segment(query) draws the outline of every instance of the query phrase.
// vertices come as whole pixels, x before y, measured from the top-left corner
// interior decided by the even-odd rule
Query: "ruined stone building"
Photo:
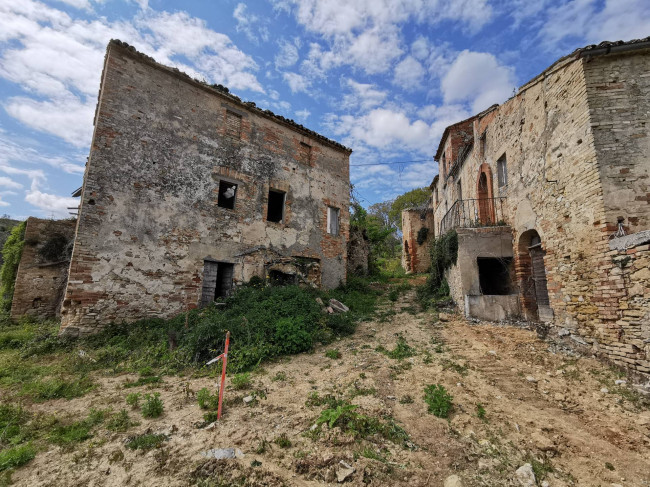
[[[458,236],[458,262],[446,272],[453,299],[465,315],[494,321],[514,317],[551,323],[559,330],[617,363],[647,374],[650,370],[650,37],[640,41],[605,43],[580,49],[561,59],[519,89],[508,101],[446,128],[435,155],[440,169],[432,184],[431,210],[434,214],[431,230],[437,237],[455,229]],[[404,241],[404,265],[419,273],[430,264],[422,258],[415,267],[413,243]],[[419,226],[420,213],[403,216]]]
[[[107,49],[95,118],[92,145],[85,172],[74,245],[62,309],[62,331],[75,334],[92,332],[111,322],[131,321],[146,317],[167,317],[228,295],[233,287],[256,276],[271,281],[331,288],[345,282],[349,220],[349,158],[351,150],[297,124],[238,98],[219,85],[209,86],[161,64],[118,41],[111,41]]]

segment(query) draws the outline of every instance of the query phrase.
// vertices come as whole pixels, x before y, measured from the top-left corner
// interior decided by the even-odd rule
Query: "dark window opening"
[[[221,262],[217,262],[207,259],[204,263],[204,270],[201,303],[202,306],[206,306],[217,298],[229,296],[232,290],[233,284],[234,268],[234,264]]]
[[[510,269],[513,258],[485,258],[479,257],[477,259],[479,274],[479,281],[482,295],[507,295],[511,293],[511,276]]]
[[[267,221],[276,222],[283,222],[284,213],[285,193],[283,192],[271,189],[269,191],[268,200]]]
[[[335,236],[339,235],[339,227],[340,209],[332,207],[328,207],[328,233]]]
[[[276,270],[271,270],[269,273],[270,284],[273,286],[282,286],[293,285],[297,283],[296,274],[290,274],[286,273]]]
[[[506,155],[504,154],[499,159],[497,162],[498,187],[500,188],[507,185],[507,164]]]
[[[234,209],[235,205],[236,194],[237,188],[237,184],[236,184],[221,180],[219,184],[218,202],[218,206],[229,209]]]

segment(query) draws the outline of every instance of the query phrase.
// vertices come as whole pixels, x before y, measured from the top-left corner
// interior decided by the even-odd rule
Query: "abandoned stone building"
[[[458,259],[446,274],[455,303],[468,316],[491,320],[521,318],[554,324],[557,330],[616,362],[643,373],[650,371],[650,38],[639,41],[608,43],[582,48],[561,59],[526,84],[508,101],[446,128],[434,157],[439,164],[439,174],[433,179],[430,209],[434,215],[430,229],[437,237],[455,229],[458,236]],[[425,259],[414,259],[413,231],[404,232],[404,265],[408,271],[423,272],[430,263]],[[421,212],[405,213],[404,218],[419,225]]]
[[[61,314],[63,333],[91,333],[112,322],[131,321],[146,317],[167,317],[225,296],[236,286],[256,276],[270,281],[299,283],[328,289],[345,282],[349,223],[349,158],[351,150],[293,122],[241,100],[219,85],[207,86],[174,69],[159,64],[120,41],[111,41],[107,49],[95,117],[92,145],[85,172],[75,238]]]

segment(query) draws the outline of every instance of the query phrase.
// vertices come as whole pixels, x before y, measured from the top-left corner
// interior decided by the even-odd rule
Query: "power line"
[[[426,159],[424,160],[420,160],[402,161],[390,162],[370,163],[354,164],[350,164],[350,167],[364,166],[383,165],[401,164],[412,163],[425,162],[429,162],[433,159]]]

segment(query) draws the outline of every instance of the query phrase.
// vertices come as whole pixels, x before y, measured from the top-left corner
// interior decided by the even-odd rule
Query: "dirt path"
[[[114,434],[100,428],[92,439],[70,451],[56,447],[42,454],[12,477],[17,485],[36,486],[89,485],[292,485],[298,486],[335,484],[339,474],[351,485],[441,486],[450,475],[458,474],[464,486],[516,486],[515,470],[530,462],[538,476],[537,485],[650,486],[650,411],[638,409],[626,384],[616,386],[617,374],[596,360],[549,353],[548,346],[528,330],[487,324],[471,325],[456,316],[442,323],[433,314],[417,312],[411,290],[396,303],[384,302],[376,320],[361,324],[354,336],[309,353],[267,365],[254,374],[250,390],[226,392],[229,403],[222,421],[210,428],[198,428],[204,412],[199,409],[194,393],[203,387],[214,389],[216,379],[167,377],[159,390],[165,406],[165,414],[157,420],[137,419],[141,423],[125,434]],[[409,441],[389,440],[376,433],[357,440],[335,428],[309,433],[325,406],[306,405],[306,400],[316,392],[320,398],[330,394],[358,406],[355,412],[389,425],[391,418],[409,434]],[[122,387],[128,376],[102,378],[100,390],[73,401],[52,401],[39,407],[45,411],[85,416],[91,407],[121,409],[128,391]],[[453,396],[453,411],[448,421],[429,414],[422,393],[428,384],[442,384]],[[125,449],[125,438],[148,432],[168,434],[163,446],[146,452]],[[242,451],[239,459],[207,461],[200,453],[213,448],[234,448]],[[417,354],[399,361],[376,348],[394,349],[399,335]],[[340,359],[326,358],[325,351],[338,348]],[[257,399],[245,405],[243,397],[252,395]],[[479,403],[486,413],[479,419]]]

